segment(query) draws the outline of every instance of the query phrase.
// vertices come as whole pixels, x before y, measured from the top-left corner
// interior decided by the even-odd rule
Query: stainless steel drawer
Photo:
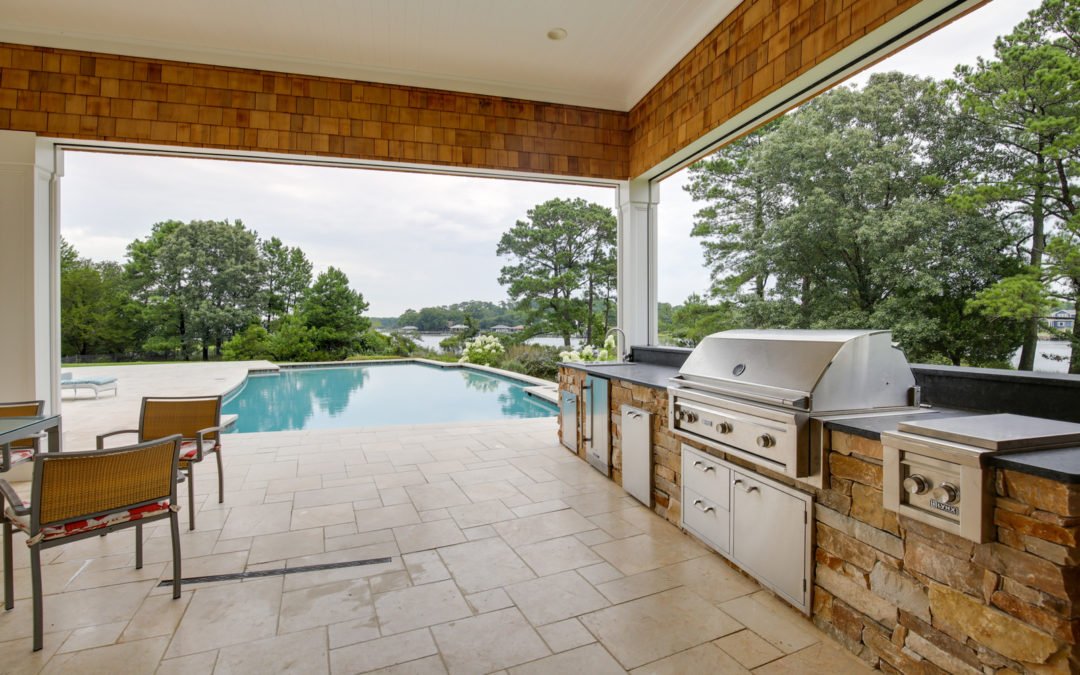
[[[717,460],[707,455],[682,444],[682,482],[686,488],[704,496],[728,509],[730,489],[730,469],[723,465]]]
[[[682,508],[683,525],[700,538],[724,553],[730,553],[730,543],[731,525],[730,512],[722,505],[685,487],[683,493],[684,500]]]

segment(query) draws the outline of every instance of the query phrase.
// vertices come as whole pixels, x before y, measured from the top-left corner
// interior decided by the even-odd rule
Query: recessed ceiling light
[[[566,38],[568,34],[566,30],[562,28],[553,28],[547,32],[547,37],[551,40],[558,41],[562,40]]]

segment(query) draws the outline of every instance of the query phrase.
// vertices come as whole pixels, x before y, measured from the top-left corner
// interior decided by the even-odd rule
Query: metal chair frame
[[[195,522],[194,465],[203,461],[206,454],[213,453],[216,457],[218,473],[218,483],[219,503],[223,503],[224,483],[222,460],[220,450],[222,396],[173,397],[147,396],[142,399],[139,428],[113,431],[97,436],[97,449],[104,448],[105,439],[112,436],[132,433],[137,434],[140,442],[151,440],[146,433],[148,404],[162,403],[166,404],[175,403],[206,401],[216,401],[216,409],[212,425],[196,431],[178,429],[174,431],[181,434],[182,441],[195,442],[197,449],[196,455],[190,460],[180,461],[180,470],[186,474],[188,486],[189,508],[189,530],[195,530]]]
[[[170,522],[173,564],[173,598],[179,598],[181,586],[181,563],[177,495],[177,479],[181,436],[174,435],[133,445],[93,451],[37,454],[34,459],[31,505],[27,507],[8,482],[0,478],[0,494],[9,501],[13,512],[17,515],[30,517],[27,545],[30,550],[34,625],[33,651],[41,650],[43,641],[43,607],[41,550],[131,527],[136,529],[136,570],[143,567],[143,525],[167,518]],[[46,463],[53,462],[76,461],[122,454],[145,452],[150,448],[157,448],[167,443],[173,444],[172,462],[169,467],[168,492],[148,499],[91,513],[79,514],[52,522],[42,523],[43,482]],[[83,532],[46,539],[40,537],[44,527],[61,526],[66,523],[101,517],[167,500],[170,507],[163,512],[141,518],[99,527]],[[12,552],[14,524],[5,516],[1,516],[3,522],[5,610],[14,608],[13,557]]]

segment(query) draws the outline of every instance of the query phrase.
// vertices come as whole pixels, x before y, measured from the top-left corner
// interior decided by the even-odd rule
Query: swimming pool
[[[255,432],[477,421],[555,416],[557,406],[524,392],[527,382],[467,368],[445,367],[409,362],[309,368],[283,369],[277,374],[252,374],[237,392],[226,399],[222,413],[239,415],[234,432]]]

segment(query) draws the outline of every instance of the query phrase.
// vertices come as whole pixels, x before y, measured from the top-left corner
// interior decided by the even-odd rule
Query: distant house
[[[1047,322],[1051,328],[1055,329],[1068,331],[1073,329],[1076,318],[1076,313],[1074,310],[1060,309],[1053,312],[1047,318]]]
[[[525,329],[524,325],[518,325],[511,328],[512,332],[520,332],[524,330]]]
[[[489,330],[494,333],[501,334],[509,334],[513,332],[513,328],[509,326],[503,325],[498,325],[492,326]]]
[[[411,326],[404,326],[399,328],[399,331],[403,333],[415,333],[419,332],[418,327],[409,325]]]
[[[466,331],[469,328],[465,325],[461,324],[455,324],[450,327],[451,332],[458,333]]]

